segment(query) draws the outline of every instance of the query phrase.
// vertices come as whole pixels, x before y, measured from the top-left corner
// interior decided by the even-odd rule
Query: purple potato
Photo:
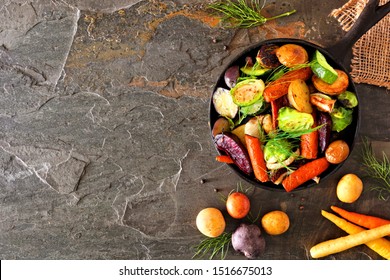
[[[265,239],[261,234],[261,230],[257,225],[253,224],[248,224],[242,223],[234,232],[231,239],[234,250],[243,254],[246,258],[250,259],[254,259],[260,256],[265,250]]]

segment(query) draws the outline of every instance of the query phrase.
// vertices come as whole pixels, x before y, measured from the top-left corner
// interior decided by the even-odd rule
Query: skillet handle
[[[341,62],[345,62],[346,54],[359,39],[373,26],[390,12],[390,1],[379,7],[379,0],[369,0],[365,7],[352,27],[345,35],[343,38],[333,45],[325,49],[334,57]],[[346,63],[341,63],[344,65]]]

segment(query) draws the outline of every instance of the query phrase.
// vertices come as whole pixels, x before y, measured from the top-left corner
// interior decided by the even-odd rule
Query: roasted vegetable
[[[353,117],[353,110],[351,109],[347,109],[343,107],[337,107],[339,108],[334,108],[332,112],[330,114],[332,121],[332,130],[335,131],[339,132],[343,130],[352,123]]]
[[[220,87],[219,86],[213,94],[213,104],[216,111],[219,115],[233,119],[236,115],[238,111],[238,106],[234,102],[229,90]]]
[[[232,246],[235,251],[242,253],[245,257],[250,259],[254,259],[260,256],[264,252],[266,243],[264,237],[262,236],[260,228],[254,224],[248,224],[242,223],[234,232],[231,238]]]
[[[268,140],[264,147],[264,157],[267,163],[280,163],[284,161],[290,157],[293,153],[294,145],[286,139],[280,139],[275,138]]]
[[[287,107],[284,107],[279,110],[278,115],[278,120],[279,128],[284,131],[287,132],[294,132],[306,129],[310,129],[313,125],[314,124],[314,120],[312,115],[307,113],[303,113],[291,108]]]
[[[271,101],[271,107],[272,121],[273,129],[277,129],[278,127],[278,120],[277,122],[278,115],[278,110],[289,105],[288,99],[286,95],[283,96],[275,100]]]
[[[349,155],[350,150],[348,145],[345,141],[340,139],[341,140],[336,140],[329,144],[329,145],[325,152],[325,156],[328,161],[329,162],[333,164],[338,164],[346,160]]]
[[[319,111],[326,112],[330,113],[333,109],[335,105],[336,101],[336,100],[331,98],[330,96],[320,93],[314,93],[310,95],[310,103],[316,106],[316,107]]]
[[[231,129],[229,120],[223,117],[219,117],[214,124],[212,130],[212,134],[214,138],[217,134],[218,134],[226,132],[229,132]]]
[[[343,93],[347,89],[349,84],[349,80],[348,76],[345,72],[341,70],[335,69],[335,72],[336,70],[338,76],[336,80],[331,84],[329,84],[317,76],[315,75],[312,76],[312,81],[315,88],[319,91],[326,94],[333,95],[337,95]]]
[[[240,76],[239,66],[237,65],[235,65],[230,67],[225,71],[224,78],[225,83],[229,88],[233,88],[236,85],[237,81]]]
[[[293,190],[304,183],[321,174],[329,167],[329,163],[324,156],[309,162],[303,165],[289,175],[283,180],[282,184],[286,191],[289,192]]]
[[[349,108],[353,108],[357,106],[358,105],[358,101],[355,93],[348,91],[346,91],[337,96],[338,101],[343,105],[343,107]]]
[[[306,159],[313,159],[317,158],[318,152],[319,139],[318,130],[314,130],[309,133],[305,134],[300,137],[300,148],[301,156]],[[314,120],[313,129],[317,124],[317,114],[313,113],[312,115],[313,115]]]
[[[310,91],[304,80],[298,79],[291,82],[288,89],[288,99],[290,104],[296,109],[301,112],[307,113],[311,114],[313,110],[310,101]]]
[[[261,182],[267,182],[269,179],[267,171],[267,169],[261,144],[262,144],[259,138],[248,135],[245,135],[245,139],[248,152],[251,162],[254,173],[255,178]]]
[[[237,136],[233,134],[229,133],[222,133],[224,134],[219,134],[215,136],[214,141],[218,149],[223,151],[231,157],[235,164],[240,170],[249,175],[253,172],[249,156],[246,149]]]
[[[281,63],[287,67],[292,67],[300,64],[304,64],[308,62],[308,54],[306,50],[302,46],[295,44],[285,44],[280,47],[276,50],[276,54],[280,63]]]
[[[321,127],[318,129],[319,145],[320,153],[323,154],[330,143],[332,127],[332,122],[331,118],[329,114],[324,112],[318,112],[317,117],[318,115],[317,119],[318,125]]]
[[[261,65],[259,63],[255,63],[255,64],[251,66],[249,65],[245,65],[245,66],[240,68],[241,72],[249,76],[261,76],[265,74],[271,70],[272,69],[265,68]]]
[[[269,69],[275,68],[281,65],[281,64],[276,55],[276,51],[279,47],[278,45],[272,44],[268,44],[260,47],[256,57],[257,62],[265,68],[271,68]]]
[[[263,81],[259,79],[248,79],[238,83],[234,88],[232,88],[230,92],[233,99],[234,103],[240,106],[248,106],[253,104],[259,100],[263,95],[264,88],[265,86]]]
[[[300,79],[306,81],[312,76],[312,72],[309,66],[295,70],[292,70],[283,75],[279,78],[267,84],[264,90],[264,97],[265,101],[270,102],[279,98],[288,93],[288,89],[290,84],[293,80]]]
[[[326,59],[323,55],[322,53],[317,50],[316,50],[314,54],[313,59],[310,64],[312,70],[314,74],[325,82],[329,84],[333,83],[337,80],[338,74],[333,67],[329,65]]]

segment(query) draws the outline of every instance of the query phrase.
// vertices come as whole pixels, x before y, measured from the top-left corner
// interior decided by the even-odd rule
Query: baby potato
[[[309,60],[308,54],[306,50],[301,46],[294,44],[286,44],[276,49],[275,53],[277,57],[281,64],[285,65],[286,67],[290,67],[301,64],[307,63]]]
[[[341,202],[348,203],[352,203],[356,201],[360,196],[363,190],[363,185],[362,181],[357,175],[353,174],[345,174],[340,180],[337,185],[336,192],[338,198]]]
[[[312,113],[312,107],[310,101],[310,91],[308,87],[305,82],[305,81],[298,79],[291,82],[288,89],[288,94],[287,96],[290,104],[296,109],[301,112],[308,113]]]
[[[222,213],[219,209],[211,207],[207,208],[205,208],[201,210],[198,214],[196,218],[196,225],[199,231],[203,234],[209,237],[217,237],[223,233],[225,229],[226,223]]]
[[[349,147],[347,143],[343,140],[336,140],[331,143],[330,143],[328,147],[325,151],[325,156],[328,162],[334,164],[338,164],[344,161],[348,157],[349,153]]]

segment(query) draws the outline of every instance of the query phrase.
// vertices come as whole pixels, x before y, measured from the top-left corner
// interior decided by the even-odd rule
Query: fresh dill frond
[[[222,15],[222,21],[228,23],[227,27],[234,28],[248,28],[256,26],[262,25],[268,21],[283,17],[288,16],[296,12],[296,9],[273,17],[267,18],[260,14],[265,5],[266,1],[251,0],[253,1],[240,0],[234,1],[228,0],[226,1],[220,1],[209,5],[210,8],[221,13]]]
[[[208,237],[202,240],[195,248],[195,253],[192,258],[201,259],[208,255],[208,259],[212,260],[219,255],[219,258],[222,260],[226,258],[229,249],[231,244],[232,233],[223,232],[220,236],[212,238],[213,237]]]
[[[378,192],[378,197],[383,200],[386,200],[390,195],[390,162],[388,156],[382,150],[382,160],[378,160],[375,156],[372,147],[372,145],[366,137],[363,141],[363,149],[362,153],[364,166],[367,167],[366,170],[367,175],[374,179],[378,184],[370,189]]]

